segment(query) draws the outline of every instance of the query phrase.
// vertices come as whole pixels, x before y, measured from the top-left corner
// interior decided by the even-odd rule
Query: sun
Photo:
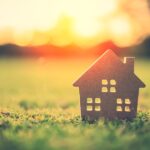
[[[101,24],[95,21],[83,20],[75,20],[74,27],[74,33],[79,36],[85,37],[89,37],[94,36],[98,34],[101,28],[100,25]]]
[[[63,6],[63,10],[66,15],[71,16],[74,21],[74,30],[75,34],[80,35],[78,36],[88,37],[96,35],[102,30],[102,23],[99,22],[103,20],[107,17],[109,17],[118,9],[118,5],[117,0],[81,0],[65,0],[67,5],[65,5]]]

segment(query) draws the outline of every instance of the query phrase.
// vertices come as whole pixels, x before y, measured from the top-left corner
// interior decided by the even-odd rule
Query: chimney
[[[124,62],[127,67],[129,71],[130,72],[134,72],[134,61],[135,57],[125,57],[124,60]]]

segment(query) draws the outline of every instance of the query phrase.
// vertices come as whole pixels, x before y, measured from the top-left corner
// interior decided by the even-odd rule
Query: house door
[[[103,116],[106,118],[112,119],[116,117],[116,109],[115,111],[116,107],[115,101],[114,97],[113,99],[111,95],[107,95],[103,97],[102,104]]]

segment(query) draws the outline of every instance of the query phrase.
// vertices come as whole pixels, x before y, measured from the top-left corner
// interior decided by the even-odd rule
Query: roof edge
[[[134,72],[134,74],[137,79],[138,81],[139,79],[140,84],[139,88],[145,88],[146,86],[146,85]]]
[[[113,50],[109,49],[107,50],[99,57],[85,70],[73,84],[74,87],[78,87],[79,86],[78,82],[83,75],[97,62],[104,56],[108,53],[112,52],[113,53],[117,56],[117,55]],[[121,63],[124,63],[121,61],[120,59]]]

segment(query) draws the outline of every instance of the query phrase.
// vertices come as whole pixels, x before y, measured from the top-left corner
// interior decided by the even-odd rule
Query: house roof
[[[85,78],[91,75],[92,76],[91,74],[98,74],[96,73],[100,70],[103,70],[103,68],[107,69],[108,68],[113,68],[117,67],[123,69],[125,68],[126,63],[123,63],[117,55],[111,50],[108,50],[102,54],[86,71],[74,82],[73,86],[77,86],[77,87],[81,85],[85,82]],[[139,88],[145,87],[145,84],[136,76],[134,72],[130,72],[132,78],[136,84]]]

